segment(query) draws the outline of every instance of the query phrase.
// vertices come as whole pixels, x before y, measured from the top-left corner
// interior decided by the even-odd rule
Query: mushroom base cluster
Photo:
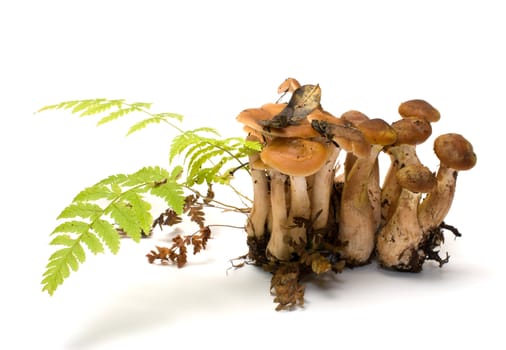
[[[451,133],[438,136],[434,142],[434,150],[441,164],[435,173],[423,165],[416,153],[416,146],[427,140],[432,133],[432,124],[440,119],[440,113],[424,100],[412,100],[404,102],[399,106],[400,119],[390,123],[378,118],[372,119],[360,112],[352,110],[336,117],[321,107],[321,90],[319,85],[301,85],[291,77],[280,85],[277,93],[292,94],[287,103],[268,103],[259,108],[245,109],[236,118],[243,125],[249,139],[263,144],[262,151],[250,155],[249,164],[253,189],[253,204],[245,226],[249,250],[248,259],[273,273],[271,289],[280,310],[303,303],[304,287],[299,284],[301,276],[306,273],[322,274],[329,271],[340,272],[343,268],[364,265],[376,260],[384,268],[409,272],[419,272],[426,260],[434,260],[442,267],[449,259],[439,255],[439,247],[444,241],[443,231],[448,230],[460,237],[459,231],[443,222],[454,199],[457,176],[460,171],[471,169],[476,164],[476,156],[469,141],[459,134]],[[378,155],[383,152],[389,155],[391,162],[387,172],[382,176],[379,172]],[[345,159],[341,167],[338,158]]]

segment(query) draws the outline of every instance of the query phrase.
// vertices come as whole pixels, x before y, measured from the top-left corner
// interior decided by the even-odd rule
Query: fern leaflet
[[[177,168],[170,172],[159,167],[145,167],[132,174],[122,174],[111,176],[82,191],[74,198],[73,202],[62,211],[58,218],[65,221],[58,225],[52,232],[53,238],[49,245],[60,246],[58,250],[50,256],[42,281],[43,289],[52,295],[57,288],[69,276],[71,271],[77,271],[79,265],[85,261],[86,257],[84,246],[93,254],[102,253],[105,249],[104,244],[113,254],[117,253],[120,247],[120,236],[118,232],[119,227],[129,236],[136,241],[140,240],[142,232],[148,233],[154,220],[150,212],[151,205],[145,200],[145,196],[150,194],[162,198],[178,214],[182,214],[184,203],[184,197],[182,185],[177,182],[181,169]]]
[[[249,141],[237,137],[229,138],[219,138],[220,135],[214,129],[208,128],[200,128],[182,133],[174,138],[170,148],[169,159],[171,162],[177,157],[182,157],[183,163],[187,164],[187,177],[186,182],[188,186],[205,182],[209,184],[214,182],[224,184],[228,184],[232,175],[229,171],[225,172],[224,167],[232,162],[236,162],[236,168],[245,166],[242,160],[250,154],[261,150],[261,144],[257,142]],[[207,134],[212,134],[218,137],[211,137]]]
[[[82,117],[87,116],[102,115],[101,119],[97,122],[97,125],[102,125],[118,119],[134,112],[141,112],[149,114],[151,117],[135,124],[128,131],[127,136],[144,128],[150,124],[166,122],[174,126],[168,121],[171,119],[182,121],[182,115],[174,113],[164,113],[152,114],[148,111],[151,107],[152,103],[140,102],[127,103],[122,99],[110,100],[102,98],[97,99],[77,100],[67,101],[43,107],[38,112],[61,109],[70,110],[72,114],[77,114]]]

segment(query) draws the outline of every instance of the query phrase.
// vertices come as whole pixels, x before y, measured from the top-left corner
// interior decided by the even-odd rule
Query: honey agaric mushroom
[[[373,216],[375,220],[375,226],[378,227],[381,220],[381,189],[379,181],[380,181],[379,164],[377,159],[372,170],[370,178],[369,189],[368,188],[370,202],[373,209]],[[361,112],[356,110],[349,110],[341,115],[341,119],[352,124],[355,127],[367,120],[369,120],[368,116]],[[353,165],[357,158],[355,154],[351,152],[347,152],[344,164],[344,173],[341,181],[344,182]]]
[[[281,94],[289,92],[292,93],[296,90],[301,86],[299,82],[296,79],[292,78],[288,78],[284,81],[282,82],[278,88],[278,94]]]
[[[281,189],[275,188],[280,183],[273,183],[274,179],[271,179],[271,201],[273,217],[273,227],[270,240],[267,247],[271,255],[280,260],[288,260],[291,252],[290,242],[298,243],[306,240],[306,228],[294,225],[294,218],[300,218],[309,219],[311,212],[311,204],[307,186],[306,177],[315,174],[324,164],[327,159],[328,150],[326,146],[320,142],[299,138],[276,138],[265,146],[260,155],[263,162],[274,169],[271,174],[279,178],[274,172],[289,176],[290,201],[288,218],[284,220],[287,208],[286,200],[279,195]],[[291,228],[282,227],[275,225],[279,217],[285,224]]]
[[[375,211],[371,203],[369,191],[372,173],[379,154],[384,146],[394,143],[397,137],[395,131],[383,119],[371,119],[360,123],[357,127],[363,134],[370,145],[368,154],[364,156],[358,155],[349,173],[345,179],[341,196],[339,231],[339,238],[344,244],[342,254],[348,264],[353,266],[362,265],[368,262],[374,249],[375,235],[378,228],[379,220],[374,217]]]
[[[477,158],[474,152],[472,144],[460,134],[452,133],[448,133],[437,137],[434,142],[434,150],[440,161],[440,166],[437,173],[437,186],[427,196],[422,202],[418,211],[418,216],[422,230],[426,232],[432,229],[440,226],[449,211],[454,198],[458,172],[464,170],[469,170],[475,166]]]
[[[398,181],[402,188],[402,190],[397,202],[394,212],[385,225],[381,228],[377,238],[376,250],[379,263],[385,268],[403,271],[417,272],[421,270],[422,265],[425,259],[425,253],[421,246],[425,237],[420,225],[418,218],[418,209],[422,193],[430,192],[436,184],[436,180],[434,174],[427,168],[421,165],[409,165],[399,170],[396,174]]]
[[[432,128],[430,123],[426,119],[413,117],[399,120],[391,124],[397,135],[397,141],[393,144],[385,148],[385,152],[390,155],[391,163],[384,178],[381,193],[381,220],[382,224],[386,223],[396,207],[396,203],[401,191],[401,186],[397,183],[396,173],[405,166],[410,165],[422,165],[416,153],[416,145],[420,144],[426,141],[432,133]]]
[[[249,155],[250,172],[252,180],[253,190],[253,202],[246,226],[246,231],[249,237],[261,238],[264,235],[270,211],[270,206],[269,185],[265,168],[265,166],[258,167],[257,164],[259,163],[260,157],[259,152]],[[246,139],[255,141],[258,139],[250,135]]]
[[[440,119],[440,115],[439,111],[426,101],[419,99],[413,99],[400,104],[398,110],[399,114],[404,118],[420,118],[425,119],[430,122],[436,122]]]

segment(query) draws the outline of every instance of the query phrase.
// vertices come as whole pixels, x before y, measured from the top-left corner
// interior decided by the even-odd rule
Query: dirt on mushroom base
[[[323,273],[340,273],[347,267],[356,268],[354,264],[347,266],[345,261],[338,252],[343,248],[343,243],[336,240],[336,233],[339,229],[339,224],[332,229],[321,230],[317,233],[307,235],[319,244],[310,245],[303,242],[294,246],[295,250],[290,261],[272,261],[265,255],[269,234],[262,237],[248,237],[247,243],[249,248],[248,254],[240,259],[247,259],[248,264],[255,265],[272,274],[270,288],[276,305],[276,311],[291,310],[304,305],[305,286],[303,282],[311,277],[317,276]],[[401,267],[382,267],[393,271],[416,273],[421,272],[425,262],[429,260],[435,261],[441,267],[449,262],[450,258],[447,252],[445,257],[441,257],[440,250],[445,240],[444,231],[448,230],[456,237],[462,236],[456,228],[443,222],[439,227],[433,228],[419,245],[412,253],[408,264]],[[339,197],[342,186],[336,186],[335,197]],[[373,254],[367,263],[362,265],[368,264],[376,259]],[[242,263],[233,267],[243,267]]]

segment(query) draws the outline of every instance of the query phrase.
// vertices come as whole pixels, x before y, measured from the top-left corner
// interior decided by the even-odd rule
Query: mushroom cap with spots
[[[447,167],[457,170],[467,170],[472,168],[476,165],[477,158],[474,152],[472,144],[460,134],[452,133],[444,134],[437,137],[434,142],[434,150],[441,163]]]
[[[395,122],[391,125],[397,134],[397,139],[394,145],[406,144],[411,145],[416,145],[420,144],[424,142],[431,136],[432,132],[432,128],[430,122],[425,119],[416,117],[418,118],[408,118],[399,120]]]
[[[397,180],[402,187],[412,192],[417,193],[428,193],[436,186],[437,182],[435,175],[426,167],[422,165],[408,165],[401,169],[396,173]]]
[[[436,122],[440,119],[440,115],[439,111],[426,101],[421,99],[413,99],[401,103],[398,109],[399,114],[404,118],[409,118],[414,117],[421,118],[425,119],[430,122]]]

